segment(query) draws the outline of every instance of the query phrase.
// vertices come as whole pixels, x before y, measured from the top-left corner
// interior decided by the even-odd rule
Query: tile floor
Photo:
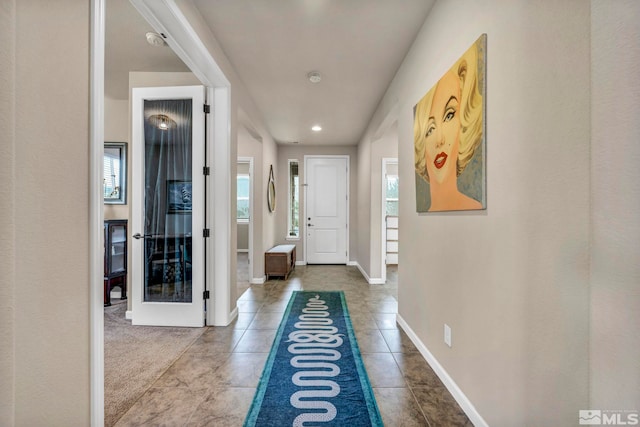
[[[344,290],[358,342],[385,426],[473,426],[466,416],[406,335],[395,323],[397,286],[395,270],[388,273],[388,285],[368,285],[356,267],[343,266],[298,266],[288,280],[271,280],[263,285],[251,285],[238,301],[239,317],[228,327],[210,327],[150,388],[146,393],[118,422],[116,426],[241,426],[250,405],[282,315],[293,290]]]

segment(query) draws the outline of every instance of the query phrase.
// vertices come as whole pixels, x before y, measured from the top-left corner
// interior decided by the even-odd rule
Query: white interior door
[[[306,249],[305,259],[308,264],[346,264],[348,260],[348,172],[349,160],[348,156],[323,157],[305,156],[305,176],[306,200],[305,205]]]
[[[205,127],[203,107],[205,99],[205,89],[201,86],[181,87],[133,88],[132,123],[133,132],[132,147],[132,170],[133,174],[132,215],[132,324],[137,325],[204,327],[204,237],[205,178],[203,174]]]

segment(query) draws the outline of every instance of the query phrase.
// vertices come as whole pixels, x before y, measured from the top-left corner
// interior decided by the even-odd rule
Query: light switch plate
[[[450,347],[452,347],[452,339],[451,328],[446,324],[444,324],[444,342]]]

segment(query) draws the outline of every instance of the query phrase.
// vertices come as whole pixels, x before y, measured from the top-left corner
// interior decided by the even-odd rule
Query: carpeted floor
[[[114,298],[112,307],[104,307],[105,383],[105,427],[113,426],[134,404],[147,390],[182,354],[207,328],[186,328],[164,327],[132,326],[131,321],[125,319],[126,302]]]

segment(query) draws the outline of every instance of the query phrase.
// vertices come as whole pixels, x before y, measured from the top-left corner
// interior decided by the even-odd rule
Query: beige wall
[[[381,131],[381,135],[368,134],[358,146],[358,201],[357,242],[358,254],[357,261],[362,271],[372,283],[381,283],[382,275],[382,268],[386,267],[382,260],[382,207],[382,158],[398,158],[398,136],[397,121],[390,124],[385,123],[380,125],[378,130]]]
[[[179,0],[177,3],[191,26],[228,80],[232,88],[229,109],[231,113],[230,134],[231,143],[229,157],[231,167],[230,174],[235,177],[236,172],[236,161],[238,154],[238,130],[243,123],[249,122],[254,133],[261,138],[263,149],[262,168],[266,166],[268,174],[268,165],[275,164],[277,152],[276,143],[270,135],[263,121],[261,114],[215,37],[197,9],[190,1]],[[262,230],[262,238],[254,229],[254,245],[269,248],[275,244],[275,214],[269,213],[263,217]],[[231,256],[229,264],[230,282],[229,303],[232,310],[236,305],[236,256]],[[236,224],[235,215],[232,216],[229,250],[230,254],[236,254]],[[230,195],[236,195],[236,184],[234,179],[230,181]],[[231,208],[234,213],[236,206],[235,197],[231,197]]]
[[[129,219],[130,215],[130,210],[129,206],[131,198],[131,171],[130,162],[132,150],[131,149],[129,127],[129,101],[105,98],[104,122],[105,142],[123,142],[127,143],[127,161],[126,182],[127,186],[126,197],[126,204],[104,204],[104,219]]]
[[[491,426],[535,425],[576,425],[578,411],[588,406],[589,294],[589,221],[590,15],[588,1],[465,1],[437,1],[378,109],[362,141],[366,142],[397,105],[401,193],[400,212],[399,313]],[[488,33],[487,108],[487,188],[488,208],[485,212],[416,214],[413,163],[412,108],[449,67],[482,33]],[[452,326],[452,349],[443,343],[443,324]]]
[[[248,237],[249,239],[249,223],[237,223],[237,250],[247,252],[249,248]]]
[[[89,288],[101,283],[89,283],[89,173],[89,2],[77,0],[63,0],[52,6],[43,2],[4,2],[0,8],[0,24],[2,39],[0,50],[1,107],[6,126],[0,150],[0,169],[3,175],[0,251],[3,272],[0,303],[1,323],[0,367],[2,375],[0,382],[0,424],[10,426],[86,426],[90,424],[89,333]]]
[[[371,160],[371,144],[369,140],[359,143],[357,153],[358,157],[357,161],[358,167],[357,173],[358,178],[357,183],[357,218],[356,227],[357,233],[358,263],[361,269],[368,274],[371,270],[371,235],[370,231],[371,225],[371,213],[370,209],[371,201],[371,171],[373,166]]]
[[[264,277],[264,267],[263,228],[263,218],[269,213],[266,204],[266,189],[266,177],[263,171],[263,164],[262,143],[251,135],[248,131],[245,125],[240,125],[237,132],[238,138],[238,157],[249,157],[253,158],[253,174],[252,178],[253,206],[253,215],[252,219],[253,229],[253,252],[251,255],[250,280],[259,281]]]
[[[358,223],[357,227],[358,233],[358,263],[369,279],[382,280],[382,229],[381,221],[383,221],[381,210],[382,202],[382,158],[398,158],[398,142],[397,123],[393,123],[380,137],[370,136],[363,140],[358,147]]]
[[[304,176],[305,170],[304,155],[349,155],[350,161],[349,169],[350,174],[349,203],[349,261],[357,260],[358,230],[358,208],[357,204],[358,196],[357,186],[359,181],[358,168],[358,155],[356,146],[333,146],[279,145],[277,165],[274,169],[276,176],[276,208],[277,221],[275,229],[275,239],[277,244],[295,244],[297,260],[304,261],[304,247],[305,243],[304,228],[304,185],[301,186],[300,201],[300,223],[301,227],[299,240],[287,240],[288,210],[288,159],[295,159],[299,160],[299,174],[301,178],[300,184],[304,184]],[[266,184],[263,191],[266,195]],[[268,174],[268,167],[265,173]]]
[[[384,222],[384,218],[382,214],[383,193],[382,174],[382,158],[398,158],[398,144],[397,121],[391,125],[381,138],[373,140],[371,144],[371,164],[370,187],[370,213],[371,222],[369,226],[369,233],[371,237],[369,246],[370,254],[370,269],[367,273],[371,279],[382,278],[382,269],[386,267],[382,258],[382,222]]]
[[[640,3],[633,0],[591,1],[592,112],[591,181],[592,221],[591,284],[590,407],[606,409],[640,409],[640,316],[640,222],[638,214],[640,210],[640,177],[637,170],[640,160],[640,128],[637,121],[640,116],[640,84],[636,76],[640,61]]]
[[[0,276],[0,342],[3,343],[0,348],[0,425],[13,427],[15,420],[15,337],[16,333],[15,312],[16,265],[15,267],[16,206],[14,202],[16,182],[15,170],[16,136],[15,108],[16,92],[16,76],[15,72],[16,46],[16,6],[14,1],[5,1],[0,8],[0,76],[0,116],[6,118],[4,129],[0,134],[0,182],[4,182],[0,189],[0,197],[3,213],[0,217],[0,271],[4,272]]]

